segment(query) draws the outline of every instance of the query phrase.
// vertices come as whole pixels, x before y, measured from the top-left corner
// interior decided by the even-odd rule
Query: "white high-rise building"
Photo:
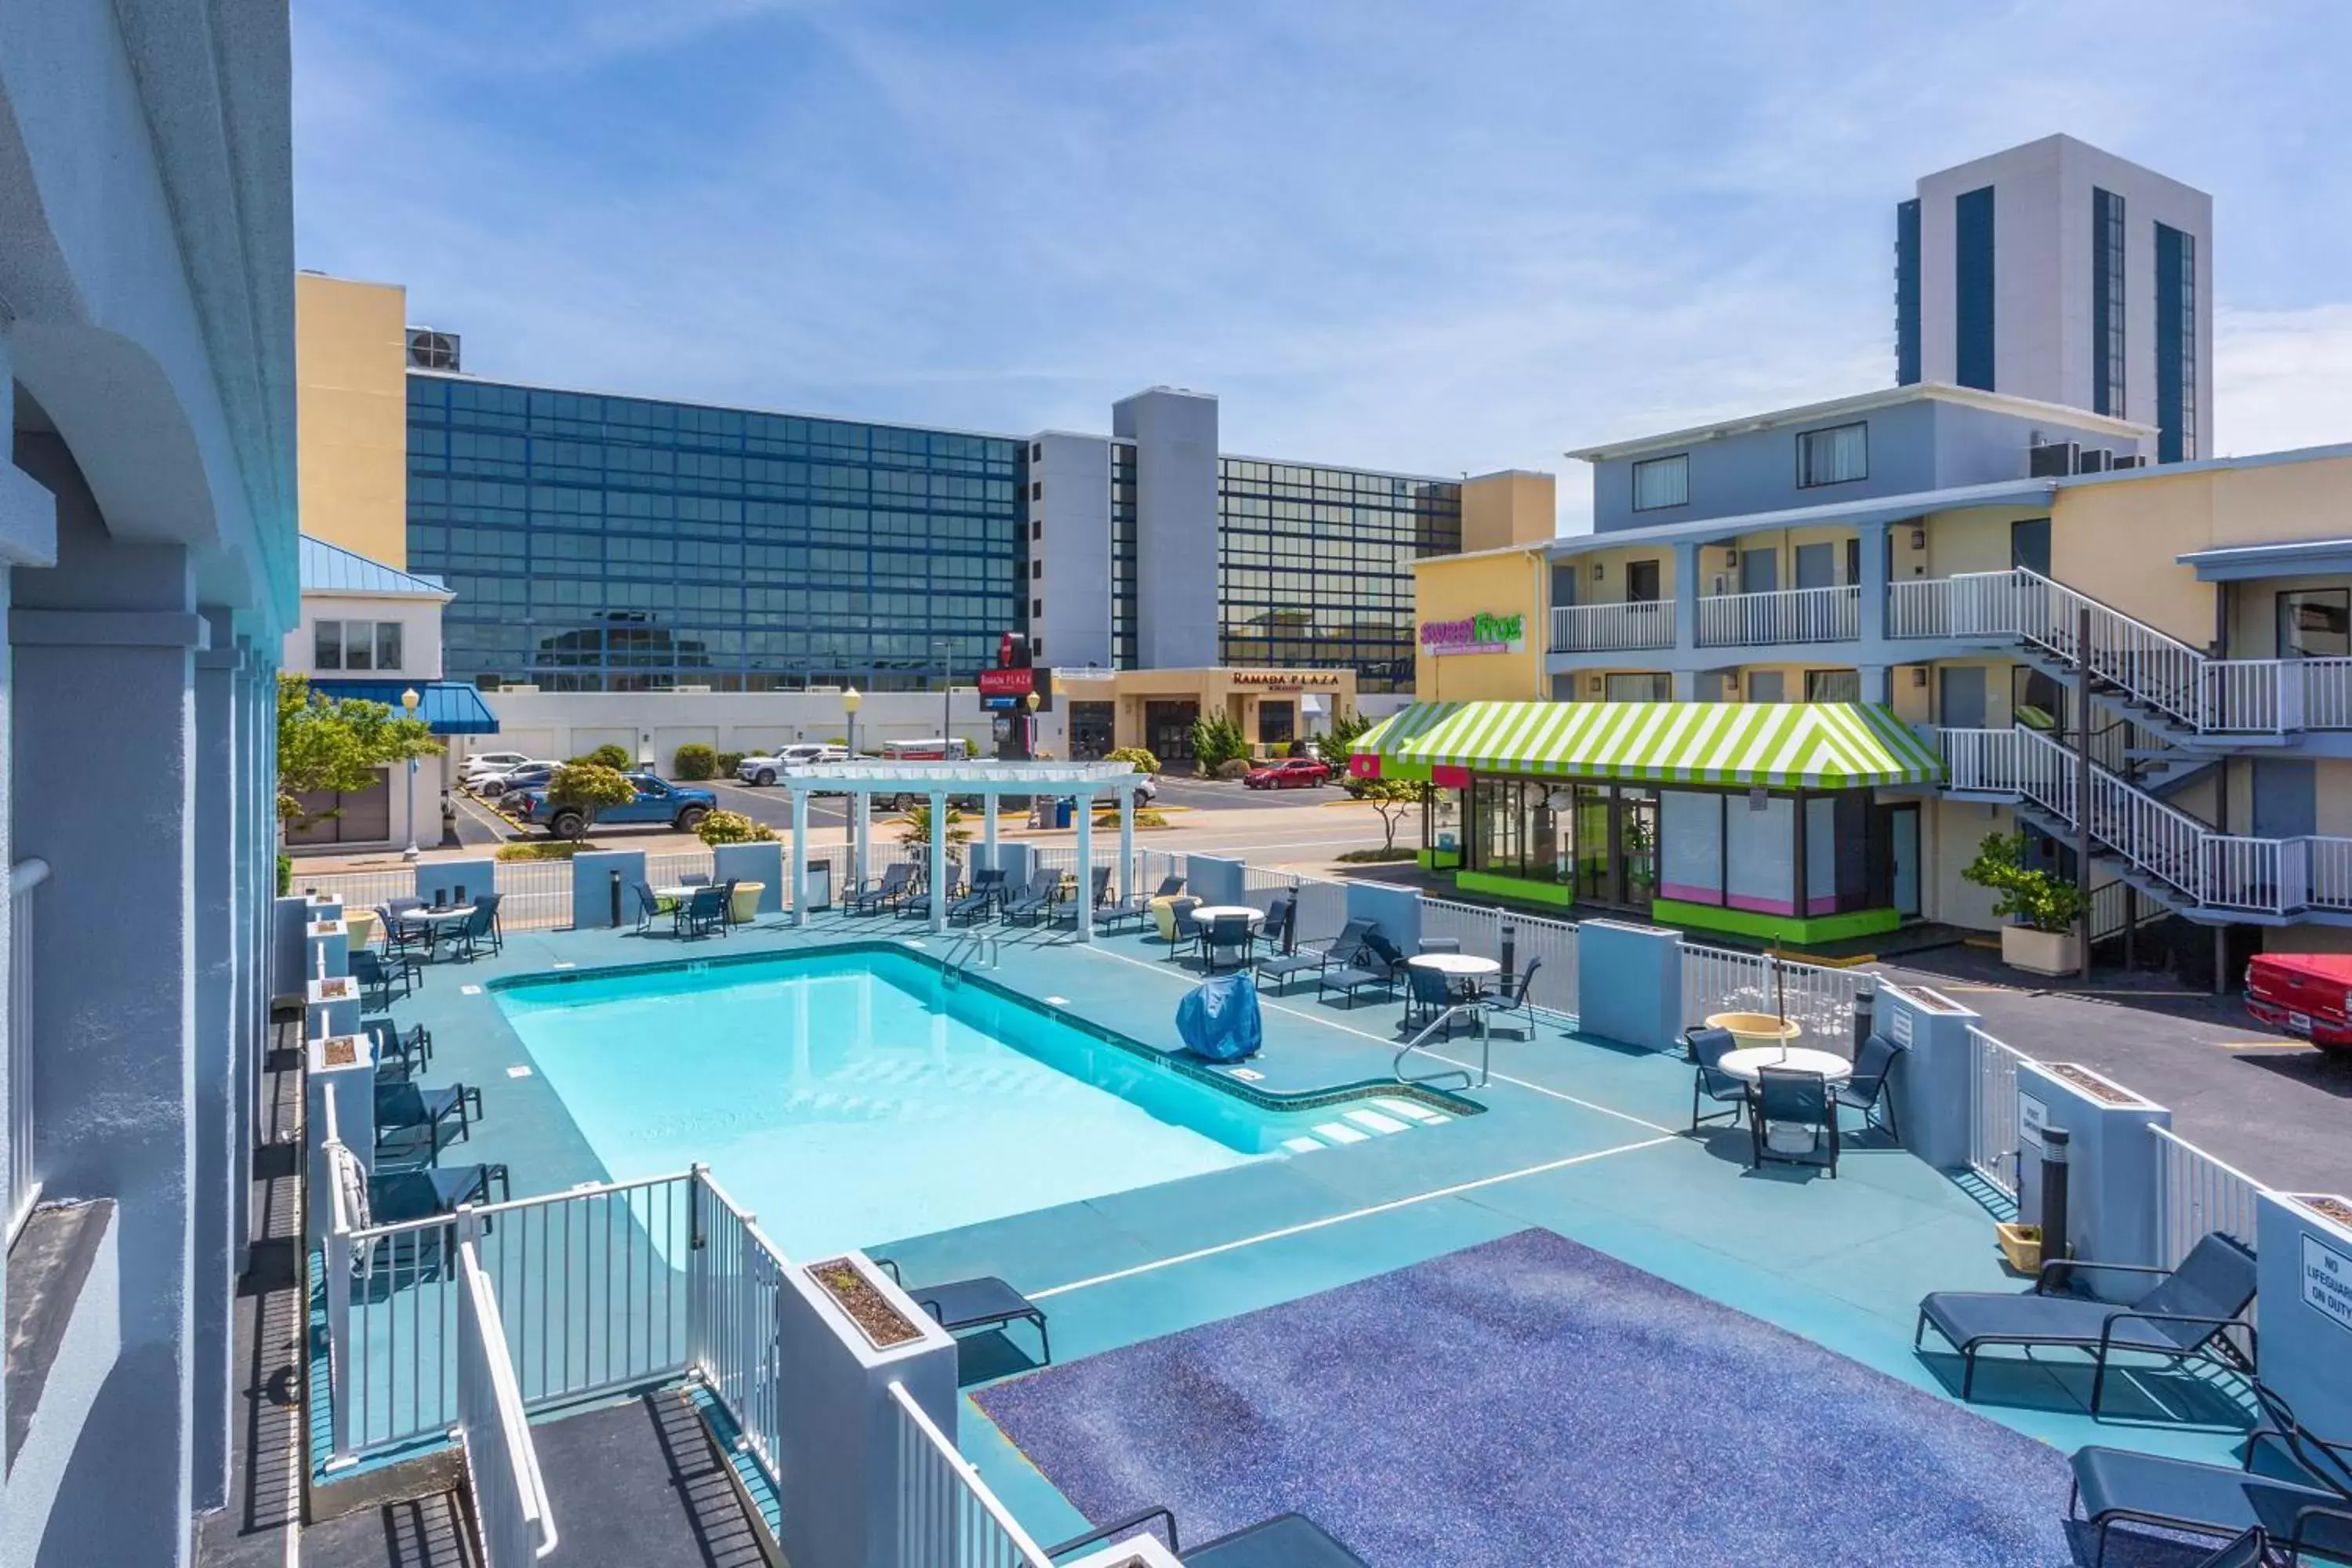
[[[2186,460],[2212,454],[2212,296],[2211,198],[2204,193],[2064,135],[2053,135],[1924,176],[1897,209],[1897,381],[1951,384],[2076,407],[2158,427],[2158,461]]]

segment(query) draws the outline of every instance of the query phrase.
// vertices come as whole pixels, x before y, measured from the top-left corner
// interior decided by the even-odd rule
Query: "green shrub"
[[[1163,828],[1170,826],[1165,814],[1156,809],[1145,808],[1137,810],[1133,816],[1133,826],[1138,828]],[[1095,817],[1094,826],[1098,828],[1108,827],[1116,829],[1119,822],[1116,811],[1099,814]]]
[[[740,752],[720,752],[716,754],[716,766],[718,776],[730,778],[734,776],[747,753]]]
[[[682,781],[701,781],[712,778],[717,772],[719,759],[714,748],[699,743],[687,743],[677,747],[674,755],[674,778]]]
[[[1392,847],[1386,848],[1362,848],[1345,851],[1335,858],[1339,861],[1348,863],[1377,863],[1408,861],[1417,858],[1418,852],[1412,848]]]
[[[1998,895],[1992,911],[1998,917],[2019,919],[2032,931],[2063,935],[2073,931],[2084,910],[2084,897],[2078,886],[2023,864],[2033,842],[2030,834],[2021,831],[2012,835],[1990,834],[1980,843],[1977,858],[1959,873],[1963,880],[1993,891]]]
[[[1142,747],[1121,747],[1107,752],[1104,760],[1111,762],[1128,762],[1139,773],[1156,775],[1161,772],[1161,762],[1151,751]]]
[[[1236,724],[1226,715],[1221,712],[1196,719],[1190,731],[1193,752],[1202,773],[1223,777],[1238,776],[1223,772],[1223,765],[1232,761],[1246,761],[1250,753],[1249,743]]]
[[[1313,747],[1319,759],[1333,770],[1335,776],[1345,777],[1355,740],[1371,727],[1371,722],[1357,713],[1350,711],[1334,715],[1326,732],[1315,738]]]
[[[1231,758],[1216,764],[1213,771],[1216,778],[1234,781],[1244,779],[1255,766],[1248,758]]]
[[[583,841],[539,839],[507,843],[499,847],[494,858],[500,861],[531,861],[568,859],[587,847]]]
[[[717,809],[705,816],[696,828],[697,836],[708,846],[774,841],[778,836],[772,828],[742,814]]]
[[[606,743],[583,755],[569,759],[569,765],[593,764],[625,773],[635,767],[635,760],[625,749],[615,743]]]
[[[290,895],[292,885],[292,862],[289,856],[280,853],[276,857],[278,895],[282,897]]]

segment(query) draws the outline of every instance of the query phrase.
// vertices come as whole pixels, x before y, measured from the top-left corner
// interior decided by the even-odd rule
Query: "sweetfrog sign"
[[[1519,652],[1524,649],[1524,613],[1501,616],[1482,613],[1460,619],[1423,622],[1419,628],[1420,651],[1431,656]]]

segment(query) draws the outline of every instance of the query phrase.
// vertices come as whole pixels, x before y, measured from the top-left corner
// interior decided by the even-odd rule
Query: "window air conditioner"
[[[2029,477],[2037,478],[2066,477],[2075,472],[2079,453],[2079,444],[2073,442],[2036,443],[2029,450]]]
[[[2095,473],[2108,471],[2114,455],[2111,448],[2095,448],[2080,451],[2077,471],[2083,473]]]

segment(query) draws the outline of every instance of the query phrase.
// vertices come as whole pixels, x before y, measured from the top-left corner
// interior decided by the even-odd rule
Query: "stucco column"
[[[988,866],[992,868],[1002,868],[998,858],[999,840],[998,809],[1001,797],[984,793],[981,797],[981,806],[983,818],[983,843]]]
[[[1079,794],[1075,799],[1076,833],[1076,852],[1077,884],[1076,934],[1079,943],[1091,942],[1093,931],[1093,910],[1090,892],[1092,860],[1092,819],[1095,797],[1089,789]]]
[[[194,1444],[192,1453],[194,1503],[199,1510],[222,1507],[227,1498],[233,1355],[229,1307],[234,1288],[231,1184],[236,1134],[236,880],[235,816],[238,785],[236,683],[239,659],[226,611],[205,612],[214,647],[194,655],[194,814],[190,837],[194,859],[195,1025],[193,1034],[193,1184]]]
[[[1889,523],[1864,523],[1858,528],[1859,584],[1859,629],[1861,641],[1865,651],[1885,641],[1888,590],[1887,561]]]
[[[1694,542],[1678,542],[1674,546],[1675,645],[1676,649],[1685,652],[1696,647],[1697,604],[1700,592],[1701,546]]]
[[[274,890],[274,847],[266,828],[274,822],[274,792],[267,787],[267,775],[274,757],[274,706],[265,721],[261,700],[265,690],[274,700],[274,676],[257,667],[251,637],[237,638],[238,666],[233,679],[238,784],[232,803],[234,842],[232,852],[236,931],[233,953],[236,968],[233,1015],[231,1106],[235,1126],[231,1149],[232,1271],[240,1278],[248,1268],[251,1230],[251,1172],[257,1105],[258,1063],[265,1046],[266,1001],[262,973],[268,943],[264,911]],[[272,809],[269,818],[260,815],[266,803]]]
[[[1117,895],[1122,905],[1133,896],[1135,790],[1130,785],[1120,791],[1118,798],[1119,822],[1119,858],[1116,876]]]
[[[854,889],[862,889],[869,876],[869,860],[871,794],[860,787],[853,791],[848,798],[852,813],[851,836],[853,860],[851,874]]]
[[[79,1561],[169,1565],[188,1560],[194,1448],[195,1297],[226,1289],[219,1272],[194,1268],[198,1127],[194,1124],[197,925],[225,912],[197,906],[194,655],[207,638],[194,602],[190,557],[184,545],[113,541],[61,442],[53,437],[19,435],[18,462],[58,495],[58,565],[15,572],[11,616],[13,755],[47,769],[70,758],[70,783],[16,794],[13,853],[43,857],[52,868],[31,950],[42,1045],[37,1066],[47,1169],[56,1194],[112,1194],[119,1202],[121,1351],[90,1411],[80,1450],[106,1459],[66,1474],[51,1518],[70,1522]],[[207,856],[207,878],[224,874]]]
[[[929,929],[936,933],[943,933],[947,928],[946,912],[949,891],[947,884],[947,859],[948,805],[946,793],[940,791],[929,795],[930,819],[929,872]]]
[[[1861,700],[1867,703],[1892,705],[1892,668],[1885,664],[1861,666],[1858,671]]]
[[[807,889],[805,846],[810,833],[809,791],[797,784],[790,784],[792,837],[789,886],[793,910],[793,923],[796,928],[807,924]]]

